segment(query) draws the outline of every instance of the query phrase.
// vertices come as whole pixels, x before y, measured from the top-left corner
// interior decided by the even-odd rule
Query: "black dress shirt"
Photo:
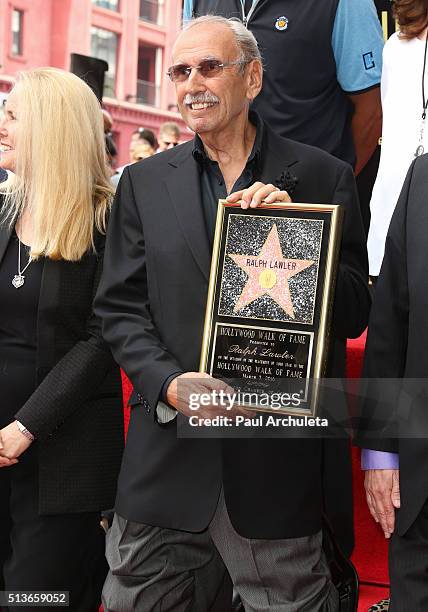
[[[202,199],[202,203],[208,236],[211,246],[213,242],[218,200],[226,198],[228,194],[223,176],[217,162],[210,159],[205,150],[202,141],[198,135],[195,136],[195,145],[192,153],[200,168],[200,179]],[[249,156],[245,167],[231,189],[231,193],[248,187],[257,180],[260,168],[260,157],[263,138],[263,125],[256,112],[250,112],[250,121],[256,128],[256,135],[252,150]]]

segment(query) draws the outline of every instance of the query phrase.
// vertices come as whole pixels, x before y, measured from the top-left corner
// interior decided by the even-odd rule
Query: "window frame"
[[[104,28],[92,24],[90,28],[90,45],[92,57],[106,61],[109,65],[109,71],[105,73],[103,96],[114,98],[116,97],[116,91],[118,71],[119,55],[119,50],[121,37],[118,32]],[[115,54],[115,61],[112,88],[106,91],[106,85],[108,85],[109,81],[112,77],[110,70],[111,61],[105,57],[95,54],[93,48],[93,39],[94,31],[100,31],[109,33],[112,39],[115,39],[116,43]]]
[[[10,41],[10,57],[16,59],[23,58],[24,54],[24,18],[25,12],[23,8],[16,6],[11,6],[10,19],[10,32],[11,36]],[[15,15],[19,16],[19,28],[16,32],[14,29],[14,19]],[[19,45],[18,52],[15,52],[15,34],[18,34],[19,40]]]

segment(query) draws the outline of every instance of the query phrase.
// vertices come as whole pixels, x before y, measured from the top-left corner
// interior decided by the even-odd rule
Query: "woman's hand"
[[[18,459],[8,459],[8,458],[1,455],[1,454],[3,450],[3,445],[0,437],[0,468],[7,467],[9,467],[18,463]]]
[[[2,456],[3,448],[3,444],[2,439],[0,433],[0,468],[5,467],[9,467],[17,463],[19,461],[16,459],[9,459],[5,457]]]
[[[241,200],[241,208],[245,209],[249,208],[255,208],[260,205],[263,201],[269,204],[272,204],[276,202],[287,203],[291,203],[292,201],[288,193],[279,189],[272,184],[265,184],[261,182],[257,182],[246,189],[234,192],[226,198],[227,202],[232,203],[237,203]]]
[[[0,431],[0,467],[5,467],[17,463],[17,458],[28,449],[32,442],[19,429],[16,421],[14,421]]]

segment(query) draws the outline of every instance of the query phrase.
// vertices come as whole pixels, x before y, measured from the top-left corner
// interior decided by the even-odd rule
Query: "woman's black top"
[[[26,266],[29,256],[29,247],[19,243],[16,233],[13,231],[0,267],[0,428],[14,420],[14,415],[18,411],[35,389],[37,316],[40,288],[44,262],[43,258],[33,261],[24,272],[24,284],[16,289],[12,284],[12,280],[18,273],[18,249],[21,248],[21,270]]]
[[[102,268],[105,237],[98,232],[94,232],[95,251],[90,249],[77,261],[45,258],[31,263],[24,273],[25,284],[17,289],[12,284],[13,277],[18,274],[18,241],[5,224],[0,222],[0,428],[17,418],[36,437],[39,492],[39,513],[43,515],[96,511],[113,506],[124,441],[120,372],[101,334],[101,321],[92,313],[92,303]],[[21,246],[21,270],[28,261],[28,252]]]

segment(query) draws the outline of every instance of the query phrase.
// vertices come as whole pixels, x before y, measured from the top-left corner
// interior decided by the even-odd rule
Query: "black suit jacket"
[[[222,482],[231,519],[238,532],[247,537],[267,538],[296,537],[320,530],[322,445],[318,440],[233,440],[227,443],[220,440],[176,439],[176,420],[164,425],[157,424],[154,414],[164,381],[174,372],[198,370],[211,257],[201,202],[199,169],[192,155],[193,141],[126,168],[119,185],[110,223],[105,256],[105,268],[95,305],[97,314],[103,319],[103,335],[110,344],[116,359],[125,370],[138,392],[138,402],[133,406],[126,448],[119,481],[116,508],[118,513],[132,520],[168,528],[196,531],[206,528],[213,514]],[[295,201],[341,203],[347,208],[335,312],[336,352],[331,368],[337,376],[343,372],[343,355],[346,336],[358,336],[365,327],[368,314],[367,263],[363,233],[352,170],[348,165],[319,150],[278,137],[266,125],[262,146],[260,181],[271,182],[290,168],[299,180],[293,197]]]
[[[123,448],[123,419],[120,372],[112,357],[110,350],[101,337],[99,319],[92,315],[92,303],[101,272],[105,238],[98,234],[96,240],[97,254],[89,253],[78,262],[45,260],[39,298],[37,330],[36,390],[15,416],[37,437],[39,469],[39,511],[43,514],[97,511],[113,506],[116,484]],[[10,237],[10,228],[3,222],[0,226],[0,266]]]
[[[361,423],[356,441],[361,446],[377,450],[399,453],[400,471],[401,508],[397,513],[397,529],[399,534],[405,533],[417,516],[428,495],[428,352],[428,265],[428,156],[424,155],[414,161],[409,170],[388,231],[384,259],[376,288],[369,326],[363,375],[367,380],[367,394],[363,402]],[[402,384],[393,384],[394,379],[402,380]]]

